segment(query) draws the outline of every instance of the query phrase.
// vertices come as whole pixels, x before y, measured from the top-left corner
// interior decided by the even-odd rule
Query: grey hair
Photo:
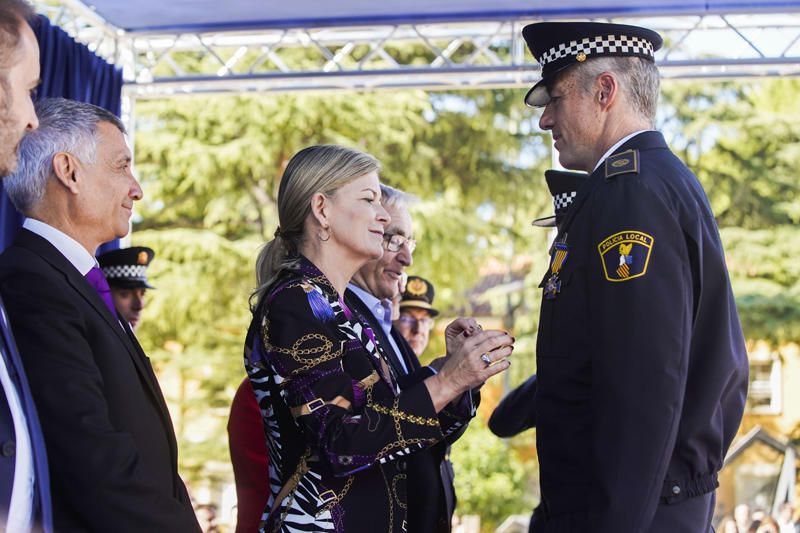
[[[416,203],[417,199],[415,196],[385,184],[380,184],[381,194],[381,204],[385,207],[389,207],[397,209],[402,208],[407,208]]]
[[[317,145],[302,149],[293,156],[287,165],[280,182],[277,201],[279,225],[274,238],[265,244],[256,259],[256,274],[257,288],[251,296],[251,307],[255,310],[283,271],[295,268],[299,255],[299,248],[306,238],[305,231],[305,221],[311,213],[311,199],[317,192],[332,197],[344,185],[371,172],[380,172],[380,164],[372,155],[338,145]]]
[[[608,56],[591,59],[578,66],[576,73],[577,79],[584,92],[590,91],[596,78],[604,72],[610,72],[616,75],[621,81],[621,88],[628,96],[634,111],[654,125],[660,84],[660,78],[658,69],[653,61],[637,57],[618,57]]]
[[[110,112],[94,105],[61,98],[49,98],[37,102],[35,108],[39,121],[39,127],[25,135],[20,143],[18,154],[18,163],[16,171],[4,180],[3,184],[14,206],[22,213],[27,214],[42,200],[48,180],[55,177],[53,165],[53,157],[60,152],[70,153],[84,163],[93,164],[96,159],[97,137],[97,125],[101,122],[109,122],[124,134],[126,130],[120,119]]]

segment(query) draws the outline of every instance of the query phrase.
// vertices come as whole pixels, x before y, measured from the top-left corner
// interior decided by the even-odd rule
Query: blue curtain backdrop
[[[84,45],[76,41],[57,26],[53,26],[47,18],[40,15],[33,28],[40,47],[41,84],[37,91],[37,98],[52,97],[63,97],[93,104],[104,108],[119,116],[121,112],[121,94],[123,82],[122,71],[93,53]],[[15,209],[0,185],[0,252],[11,243],[22,223],[23,217]],[[119,247],[119,241],[113,241],[102,246],[98,253]]]

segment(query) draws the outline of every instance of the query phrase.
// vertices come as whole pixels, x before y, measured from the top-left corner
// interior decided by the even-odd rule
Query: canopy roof
[[[101,56],[124,69],[126,94],[134,98],[157,98],[175,94],[396,89],[421,88],[425,89],[526,87],[538,80],[538,66],[528,52],[520,32],[526,23],[550,19],[591,19],[643,25],[660,32],[666,42],[655,58],[666,78],[738,78],[756,76],[800,76],[800,0],[369,0],[35,0],[51,20]]]
[[[578,0],[340,0],[321,2],[317,0],[270,1],[238,0],[140,0],[134,1],[94,0],[86,3],[108,23],[127,32],[194,32],[308,27],[467,21],[618,16],[639,17],[654,16],[786,12],[798,10],[800,1],[794,0]]]

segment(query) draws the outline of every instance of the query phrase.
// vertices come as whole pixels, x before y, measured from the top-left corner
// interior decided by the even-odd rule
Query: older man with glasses
[[[402,388],[410,387],[436,372],[432,367],[422,367],[415,352],[392,322],[392,300],[399,292],[405,269],[413,263],[412,254],[416,245],[413,235],[413,226],[408,207],[412,199],[409,195],[388,186],[382,186],[382,204],[391,218],[384,234],[384,255],[379,259],[368,263],[354,275],[345,294],[345,302],[352,311],[360,315],[371,327],[384,360]],[[459,431],[452,433],[435,446],[418,452],[404,460],[407,469],[408,491],[408,518],[407,531],[432,533],[449,532],[451,520],[455,507],[455,496],[452,470],[445,458],[450,444],[463,434],[467,421],[476,413],[472,395],[465,394],[447,409],[448,413],[464,413],[464,422]]]

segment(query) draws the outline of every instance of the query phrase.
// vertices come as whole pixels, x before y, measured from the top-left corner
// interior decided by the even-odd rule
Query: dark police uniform
[[[745,347],[717,228],[707,199],[697,179],[668,149],[660,132],[642,132],[622,145],[583,185],[555,241],[551,264],[541,284],[544,291],[537,344],[537,437],[543,499],[552,531],[662,532],[653,518],[669,511],[661,509],[714,491],[725,454],[739,426],[745,403],[748,371]],[[672,531],[708,531],[711,509],[704,507],[692,519],[697,528]]]
[[[748,380],[748,366],[745,347],[716,223],[706,196],[694,174],[670,152],[660,132],[648,131],[633,136],[613,152],[580,188],[551,249],[550,265],[542,280],[543,297],[537,346],[537,443],[546,532],[671,533],[709,532],[718,474],[743,414]],[[599,32],[596,25],[578,25],[583,33]],[[562,25],[560,39],[570,41],[569,27]]]

